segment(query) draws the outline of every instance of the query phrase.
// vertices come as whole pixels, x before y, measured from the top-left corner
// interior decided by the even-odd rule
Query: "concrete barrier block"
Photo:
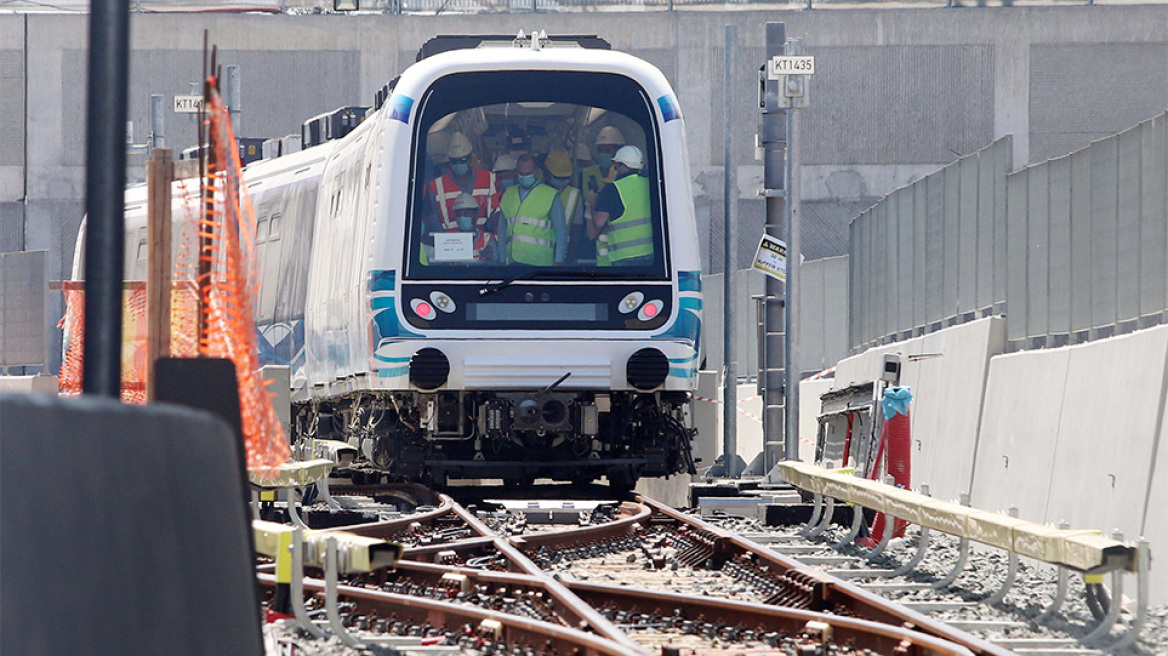
[[[698,432],[693,444],[693,453],[695,460],[699,460],[698,465],[699,469],[713,465],[715,460],[722,450],[721,440],[722,410],[719,402],[722,396],[717,371],[698,371],[698,388],[692,408],[692,421]]]
[[[1005,321],[1000,317],[992,317],[942,330],[923,337],[920,351],[902,362],[902,383],[912,386],[914,397],[912,408],[912,488],[917,489],[922,484],[929,484],[932,496],[941,499],[954,499],[970,489],[987,374],[991,357],[1003,352],[1005,347]]]
[[[1141,505],[1143,513],[1139,534],[1129,535],[1128,539],[1133,539],[1141,535],[1149,540],[1152,550],[1158,552],[1152,555],[1162,558],[1168,551],[1168,522],[1163,521],[1164,509],[1168,504],[1168,449],[1164,436],[1168,434],[1168,412],[1165,412],[1159,430],[1159,447],[1156,451],[1156,461],[1151,463],[1154,473],[1149,484],[1148,498],[1150,503]],[[1158,605],[1168,603],[1168,567],[1161,566],[1150,569],[1151,589],[1151,604]],[[1163,402],[1168,411],[1168,397]]]
[[[818,432],[818,418],[821,408],[820,396],[833,388],[833,382],[830,378],[817,380],[804,380],[800,382],[799,412],[799,459],[808,462],[814,461],[817,436]],[[837,466],[845,463],[835,462]]]
[[[832,389],[841,389],[850,385],[873,381],[881,373],[885,354],[894,353],[901,357],[902,370],[900,384],[911,387],[914,395],[911,411],[912,451],[912,488],[928,483],[934,497],[951,500],[970,488],[978,435],[978,429],[990,358],[1005,349],[1005,323],[1002,317],[988,317],[899,343],[878,347],[841,361],[837,366]]]
[[[0,376],[0,392],[9,393],[57,395],[58,391],[58,377],[37,374],[24,376]]]
[[[991,359],[970,495],[973,506],[995,510],[1017,505],[1022,517],[1036,521],[1047,521],[1044,513],[1048,500],[1049,484],[1058,438],[1059,417],[1062,410],[1063,387],[1070,358],[1067,348],[1002,355]]]
[[[760,459],[762,455],[764,446],[764,439],[762,422],[763,408],[763,400],[758,394],[756,385],[751,383],[737,385],[737,450],[738,454],[749,467],[759,459],[758,465],[752,473],[756,475],[762,475],[766,473]]]
[[[1050,486],[1050,497],[1043,520],[1050,524],[1066,518],[1074,527],[1103,529],[1106,533],[1117,528],[1133,539],[1144,529],[1144,514],[1158,432],[1165,395],[1165,364],[1168,359],[1168,325],[1068,348],[1070,356]]]

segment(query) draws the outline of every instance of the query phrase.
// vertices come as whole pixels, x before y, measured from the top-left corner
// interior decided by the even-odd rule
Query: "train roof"
[[[522,71],[554,71],[600,73],[611,73],[625,76],[637,82],[654,98],[673,94],[673,89],[661,71],[648,62],[627,53],[599,48],[510,46],[498,45],[445,51],[423,59],[403,72],[392,89],[392,94],[417,99],[438,79],[455,73]]]
[[[528,36],[521,31],[516,35],[438,35],[425,42],[417,53],[416,62],[435,55],[452,50],[471,49],[487,46],[515,46],[522,43]],[[609,42],[596,35],[553,35],[549,37],[545,32],[534,36],[540,40],[543,47],[577,47],[591,49],[611,49]]]

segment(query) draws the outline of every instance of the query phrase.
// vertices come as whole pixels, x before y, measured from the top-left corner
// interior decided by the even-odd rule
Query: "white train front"
[[[616,486],[631,486],[639,476],[660,476],[693,469],[683,414],[695,385],[701,321],[700,264],[683,121],[675,95],[660,70],[641,60],[619,52],[527,40],[446,51],[423,58],[390,84],[384,102],[344,138],[244,169],[257,218],[261,285],[256,305],[263,360],[293,365],[296,439],[311,436],[347,440],[366,456],[365,472],[440,483],[449,478],[499,478],[519,482],[541,477],[586,482],[604,475]],[[527,152],[539,164],[537,186],[566,183],[549,168],[552,149],[560,149],[557,173],[563,174],[563,153],[593,158],[604,179],[587,178],[577,164],[557,205],[566,216],[547,246],[552,262],[524,263],[514,236],[524,233],[503,200],[505,169]],[[619,191],[626,214],[644,203],[652,236],[632,259],[606,261],[585,227],[601,194],[588,196],[617,172],[645,178],[648,198],[638,201]],[[469,165],[492,188],[472,195],[484,206],[475,227],[457,227],[434,199],[434,178]],[[640,170],[610,168],[611,145],[633,145],[644,156]]]

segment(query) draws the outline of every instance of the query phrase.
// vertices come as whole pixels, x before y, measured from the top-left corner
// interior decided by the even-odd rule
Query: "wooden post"
[[[147,164],[148,202],[147,341],[146,388],[148,402],[155,399],[155,365],[159,357],[170,357],[170,345],[172,270],[172,185],[174,178],[174,164],[172,160],[172,151],[168,149],[154,149],[152,158]]]

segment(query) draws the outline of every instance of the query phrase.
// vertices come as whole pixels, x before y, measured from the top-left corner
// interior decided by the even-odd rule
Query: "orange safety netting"
[[[173,238],[180,246],[176,260],[171,305],[171,356],[180,357],[206,356],[230,359],[235,365],[240,395],[240,409],[248,469],[265,473],[287,461],[291,452],[265,381],[260,375],[253,303],[259,284],[254,245],[255,215],[241,179],[241,166],[227,109],[214,90],[208,106],[208,130],[211,153],[216,164],[198,191],[214,199],[213,207],[202,214],[200,197],[183,185],[185,216],[174,221],[175,229],[190,227]],[[123,318],[122,398],[129,403],[145,403],[146,345],[146,284],[140,282],[127,285]],[[82,357],[84,302],[83,282],[65,284],[67,309],[61,324],[68,342],[60,379],[61,394],[80,394],[82,385]],[[199,309],[201,300],[207,326],[204,338],[199,340]],[[210,272],[201,279],[198,272],[200,258]],[[208,241],[199,257],[200,243],[204,238]]]

